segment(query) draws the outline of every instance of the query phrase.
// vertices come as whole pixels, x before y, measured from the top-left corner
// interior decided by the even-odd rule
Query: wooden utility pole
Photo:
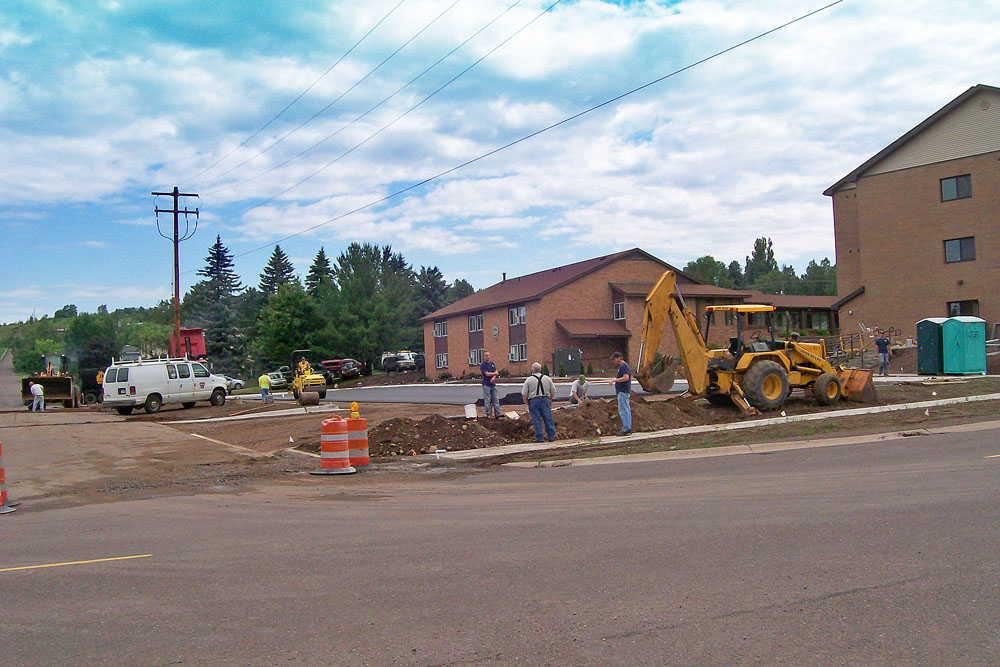
[[[155,196],[169,196],[173,198],[173,209],[162,209],[156,206],[155,211],[157,215],[157,228],[161,236],[173,241],[174,283],[174,344],[171,353],[176,357],[180,348],[180,311],[179,288],[179,243],[192,237],[197,229],[197,222],[199,215],[199,209],[190,210],[186,208],[179,209],[179,197],[196,197],[200,195],[193,193],[183,193],[175,186],[171,192],[151,192]],[[173,232],[172,237],[163,234],[159,228],[158,213],[173,213]],[[185,234],[179,234],[179,214],[185,214]],[[195,217],[195,225],[193,230],[188,223],[188,217],[192,213]]]

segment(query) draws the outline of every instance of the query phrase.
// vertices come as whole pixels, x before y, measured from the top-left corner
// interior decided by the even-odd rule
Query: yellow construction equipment
[[[776,340],[770,314],[776,309],[769,305],[740,304],[707,306],[705,337],[701,333],[695,316],[687,307],[676,285],[676,277],[672,271],[665,271],[646,298],[643,330],[636,378],[645,391],[661,394],[673,384],[674,368],[659,369],[655,362],[660,341],[668,322],[674,333],[689,392],[694,397],[704,397],[716,404],[734,403],[746,414],[778,409],[783,405],[791,390],[797,388],[810,390],[820,405],[831,405],[842,399],[868,403],[876,401],[871,371],[845,369],[827,362],[824,342],[801,342],[794,337],[790,340]],[[713,312],[731,313],[736,325],[736,336],[730,339],[729,348],[709,349],[705,343]],[[755,331],[749,343],[743,341],[743,317],[750,313],[761,313],[766,318],[769,337],[764,339],[762,330]]]
[[[291,359],[294,375],[291,385],[294,398],[301,401],[304,394],[309,393],[317,393],[319,399],[325,398],[327,391],[326,378],[321,374],[314,372],[311,363],[307,360],[311,353],[309,349],[294,351]]]

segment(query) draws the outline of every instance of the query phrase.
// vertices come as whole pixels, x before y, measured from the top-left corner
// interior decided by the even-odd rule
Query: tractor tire
[[[125,406],[121,407],[116,407],[115,409],[118,414],[124,416],[131,415],[133,411],[133,406]]]
[[[706,399],[710,404],[718,406],[734,406],[729,394],[718,392],[720,393],[710,393],[706,395]]]
[[[226,398],[226,394],[224,389],[218,388],[213,391],[213,392],[210,398],[211,405],[216,406],[221,406],[225,404]]]
[[[93,392],[85,392],[83,395],[85,405],[93,405],[98,402],[97,395]]]
[[[776,362],[764,359],[754,363],[743,376],[741,385],[749,404],[761,411],[771,411],[781,407],[789,393],[789,386],[787,373],[783,367]]]
[[[145,412],[148,414],[152,414],[158,412],[162,406],[162,398],[157,394],[150,394],[147,398],[144,405]]]
[[[830,373],[822,373],[814,382],[812,389],[813,394],[818,404],[823,405],[832,405],[838,402],[842,396],[842,387],[838,377]]]

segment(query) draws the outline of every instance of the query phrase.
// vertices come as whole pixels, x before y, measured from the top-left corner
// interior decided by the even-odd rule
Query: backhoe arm
[[[672,271],[666,271],[660,278],[646,299],[638,369],[636,378],[644,390],[655,393],[661,391],[655,377],[651,375],[652,365],[664,331],[668,322],[673,330],[690,393],[697,396],[704,395],[708,386],[707,368],[709,352],[697,324],[695,316],[687,309],[682,297],[676,289],[676,277]]]

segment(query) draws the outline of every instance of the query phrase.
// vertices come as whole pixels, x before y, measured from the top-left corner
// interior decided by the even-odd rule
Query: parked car
[[[228,376],[224,376],[226,381],[227,392],[231,393],[244,387],[244,381],[234,377]]]
[[[270,380],[271,389],[273,390],[286,388],[289,385],[288,381],[282,373],[278,371],[274,371],[267,374]]]
[[[360,362],[354,359],[348,359],[342,359],[342,364],[340,370],[340,376],[343,378],[347,378],[358,377],[361,373],[361,366]]]

